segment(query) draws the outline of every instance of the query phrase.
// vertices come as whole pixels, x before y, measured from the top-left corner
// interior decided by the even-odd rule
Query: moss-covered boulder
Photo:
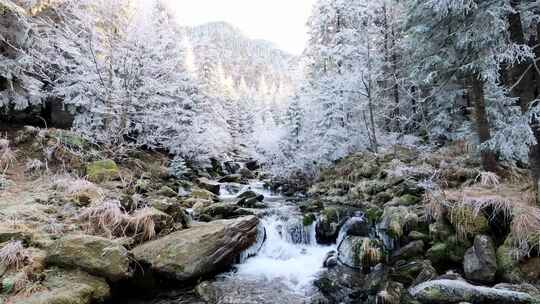
[[[200,177],[202,178],[197,179],[198,186],[216,195],[219,195],[220,193],[220,184],[217,182],[216,182],[204,177]]]
[[[172,198],[178,196],[178,193],[171,188],[167,186],[162,186],[157,192],[157,194],[163,196]]]
[[[422,283],[426,281],[434,279],[437,275],[437,272],[429,260],[414,260],[409,262],[400,261],[395,265],[391,274],[391,278],[396,281],[404,284],[408,286],[415,285]]]
[[[46,272],[46,277],[42,284],[44,288],[28,296],[18,296],[11,299],[9,303],[18,304],[85,304],[102,303],[110,297],[110,289],[107,283],[104,279],[93,276],[81,271],[75,270],[73,271],[54,268]]]
[[[51,246],[47,250],[47,264],[52,265],[69,268],[77,268],[85,271],[93,275],[106,278],[112,281],[116,281],[127,278],[131,275],[129,253],[124,247],[117,244],[110,240],[101,237],[86,235],[66,235],[58,240]]]
[[[439,241],[443,242],[447,240],[450,236],[454,234],[454,231],[451,225],[449,225],[444,219],[440,219],[435,222],[429,225],[429,236],[435,241]]]
[[[514,283],[522,282],[525,277],[519,266],[520,261],[523,257],[523,252],[512,245],[512,241],[510,237],[496,250],[497,268],[497,275],[507,282]]]
[[[470,242],[466,241],[459,240],[456,236],[451,236],[445,241],[438,242],[434,244],[427,250],[426,255],[431,262],[435,265],[443,267],[447,265],[462,263],[463,261],[466,250],[471,246]]]
[[[417,204],[421,202],[421,198],[417,196],[410,194],[406,194],[398,198],[398,201],[399,205],[406,206],[416,205]]]
[[[90,181],[98,183],[113,180],[119,178],[119,169],[116,163],[112,160],[100,160],[102,161],[97,161],[87,164],[86,169],[86,173],[87,177]]]
[[[316,237],[318,242],[324,244],[330,244],[335,242],[337,238],[339,231],[341,227],[345,222],[348,218],[350,213],[346,208],[338,207],[325,207],[321,212],[320,218],[316,225]]]
[[[364,270],[368,270],[382,261],[384,257],[384,252],[382,244],[377,240],[366,237],[348,236],[338,245],[338,259],[344,264],[350,267],[356,268],[360,268]]]
[[[512,286],[496,286],[492,288],[472,285],[464,281],[458,280],[452,280],[442,279],[440,280],[428,281],[412,288],[409,291],[414,298],[425,304],[438,303],[462,303],[464,302],[482,304],[493,304],[498,303],[503,304],[532,304],[539,303],[537,295],[515,290],[519,289]]]
[[[194,188],[191,193],[191,197],[197,199],[201,199],[211,201],[217,201],[219,200],[217,196],[213,193],[207,190],[199,188]]]
[[[450,222],[453,226],[457,233],[464,237],[469,236],[474,236],[480,234],[486,233],[489,229],[489,222],[487,218],[484,214],[480,213],[476,213],[472,207],[464,205],[458,205],[451,208],[449,214],[448,218]]]
[[[188,227],[190,221],[186,211],[182,206],[180,202],[173,198],[159,197],[149,198],[150,206],[166,214],[171,217],[173,222],[177,223],[181,223],[184,228]],[[165,224],[170,227],[169,223],[171,219],[165,217]],[[163,218],[163,215],[159,215],[158,218]]]
[[[229,203],[215,203],[207,206],[197,211],[198,216],[203,218],[210,219],[229,219],[236,218],[242,216],[248,215],[252,215],[253,213],[245,209],[241,208],[238,205]]]
[[[384,208],[384,211],[382,216],[381,221],[378,225],[378,228],[383,231],[390,237],[394,239],[399,239],[407,233],[415,228],[419,221],[419,217],[413,210],[408,207],[404,206],[389,206]]]
[[[164,237],[141,245],[133,249],[132,253],[139,262],[149,265],[153,271],[167,277],[182,281],[193,281],[201,277],[226,268],[234,263],[239,254],[253,244],[256,240],[259,220],[254,215],[231,220],[222,220],[209,223],[195,225],[189,229],[175,232]]]

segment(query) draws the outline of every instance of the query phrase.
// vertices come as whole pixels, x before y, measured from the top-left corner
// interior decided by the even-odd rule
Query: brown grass
[[[480,185],[486,187],[495,187],[499,185],[500,184],[500,180],[499,175],[498,177],[496,173],[491,172],[487,172],[481,171],[478,175],[475,182],[479,182]]]
[[[156,235],[155,223],[149,208],[144,208],[136,211],[134,215],[130,218],[129,223],[130,228],[133,230],[135,235],[141,234],[142,240],[145,241],[153,239]]]
[[[28,252],[24,247],[21,241],[11,241],[6,244],[0,249],[0,264],[4,265],[9,269],[13,269],[18,270],[22,268],[29,260],[30,256]]]
[[[129,216],[121,207],[119,202],[113,201],[107,201],[98,205],[86,208],[82,211],[78,217],[78,220],[84,222],[84,227],[89,233],[105,234],[107,237],[112,238],[116,236],[123,236],[127,225],[129,222]]]
[[[477,216],[485,210],[490,209],[493,215],[502,213],[510,224],[510,237],[512,241],[512,246],[528,255],[534,251],[540,251],[540,208],[535,205],[535,195],[529,190],[521,186],[513,184],[505,183],[498,185],[495,189],[476,185],[458,191],[446,191],[447,197],[462,207],[472,208],[474,216]]]
[[[83,226],[88,233],[103,235],[109,238],[124,237],[128,236],[135,237],[139,237],[143,241],[147,241],[153,239],[156,235],[156,224],[152,216],[151,209],[146,207],[135,211],[132,215],[123,210],[119,203],[115,201],[107,201],[99,205],[85,208],[78,217],[77,220],[83,223]]]

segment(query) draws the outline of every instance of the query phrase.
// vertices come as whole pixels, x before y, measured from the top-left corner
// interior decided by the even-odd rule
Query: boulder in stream
[[[478,304],[531,304],[538,303],[538,295],[532,294],[518,290],[517,286],[504,285],[492,287],[476,286],[460,280],[452,280],[443,279],[439,280],[427,281],[408,290],[414,298],[422,303],[428,304],[435,303],[446,304],[466,302]]]
[[[208,223],[195,225],[191,228],[173,233],[161,238],[136,247],[131,251],[136,259],[143,264],[148,264],[152,270],[167,277],[181,281],[193,280],[218,271],[230,266],[242,251],[246,249],[256,241],[259,219],[253,215],[232,220],[221,220]]]
[[[219,195],[220,193],[220,184],[217,182],[216,182],[204,177],[202,177],[197,180],[198,184],[201,188],[206,190],[216,195]]]

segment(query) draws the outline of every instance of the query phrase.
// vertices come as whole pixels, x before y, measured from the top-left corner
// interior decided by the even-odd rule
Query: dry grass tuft
[[[53,184],[56,190],[62,191],[67,198],[72,199],[79,201],[82,199],[88,199],[95,203],[103,200],[104,196],[104,191],[100,188],[91,182],[87,180],[82,178],[74,177],[68,175],[66,176],[57,177],[54,181]]]
[[[12,268],[18,270],[22,268],[30,259],[30,255],[24,247],[21,241],[10,241],[0,249],[0,264],[5,265],[8,269]]]
[[[77,220],[84,222],[84,227],[89,233],[105,234],[107,237],[112,238],[116,236],[124,236],[126,228],[129,222],[129,216],[121,207],[119,202],[115,201],[106,201],[99,205],[86,208],[82,211]]]
[[[483,210],[490,208],[492,209],[493,214],[502,213],[509,221],[512,217],[514,206],[519,205],[528,205],[529,198],[527,193],[515,186],[506,184],[502,184],[495,189],[478,186],[473,186],[463,189],[460,191],[446,191],[446,194],[449,200],[462,203],[470,206],[474,209],[474,213],[478,215]]]
[[[517,206],[514,210],[514,217],[512,223],[510,235],[513,241],[512,245],[523,252],[528,255],[534,250],[540,250],[540,209],[533,206],[524,206]]]
[[[104,235],[109,238],[122,237],[130,236],[140,238],[141,241],[147,241],[153,239],[156,235],[156,224],[153,218],[152,213],[150,208],[144,208],[136,210],[132,216],[122,209],[119,202],[115,201],[108,201],[96,206],[85,208],[82,213],[78,216],[77,220],[83,222],[83,226],[87,232],[95,234]]]
[[[489,210],[493,216],[497,214],[503,214],[510,225],[510,233],[509,237],[512,241],[511,245],[519,251],[527,254],[540,251],[540,209],[535,204],[535,197],[533,193],[514,184],[509,184],[503,183],[496,187],[496,189],[478,186],[479,185],[466,188],[461,191],[447,191],[445,194],[461,208],[467,208],[473,213],[465,217],[470,225],[477,225],[478,217],[484,210]]]
[[[137,210],[134,214],[129,221],[129,225],[135,235],[142,234],[142,240],[145,241],[153,239],[156,235],[156,225],[149,208],[145,207],[145,208]]]
[[[9,147],[9,141],[5,139],[0,139],[0,165],[2,168],[3,172],[5,172],[15,163],[16,159],[16,152]]]
[[[479,173],[476,179],[476,182],[479,182],[480,185],[488,187],[495,187],[499,185],[500,185],[500,180],[499,176],[495,173],[491,172],[484,172],[484,171]]]
[[[425,215],[428,221],[435,221],[440,219],[444,216],[446,209],[448,205],[446,197],[444,192],[439,190],[435,190],[433,191],[426,191],[423,196],[424,207],[425,211]]]
[[[368,269],[373,266],[374,266],[382,261],[383,255],[381,248],[375,245],[371,239],[365,238],[362,242],[358,251],[359,253],[359,259],[360,263],[364,269]]]

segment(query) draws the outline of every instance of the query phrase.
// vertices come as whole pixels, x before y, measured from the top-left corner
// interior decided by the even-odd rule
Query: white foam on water
[[[277,215],[272,215],[261,220],[266,232],[265,241],[258,253],[241,264],[237,265],[237,271],[230,276],[236,276],[258,280],[274,281],[278,280],[291,290],[298,293],[303,294],[307,293],[312,288],[312,284],[317,275],[323,268],[324,259],[329,251],[333,250],[335,246],[322,246],[316,244],[314,224],[304,228],[300,219],[285,219]]]

